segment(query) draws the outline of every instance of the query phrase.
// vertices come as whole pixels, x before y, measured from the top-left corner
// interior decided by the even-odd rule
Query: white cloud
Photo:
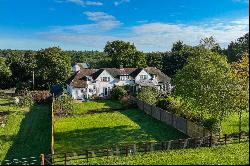
[[[70,2],[78,5],[85,6],[101,6],[104,4],[102,2],[96,1],[91,1],[77,0],[63,0],[65,1],[61,0],[56,0],[56,2],[61,3],[66,2]]]
[[[127,31],[114,34],[114,33],[105,32],[121,25],[121,24],[116,18],[105,13],[99,12],[85,12],[89,20],[96,22],[93,24],[79,25],[64,27],[62,31],[55,32],[48,34],[43,34],[43,37],[51,41],[64,42],[70,44],[74,43],[82,46],[91,47],[94,49],[102,50],[107,41],[122,40],[132,42],[136,45],[139,50],[148,51],[163,51],[170,50],[174,42],[181,40],[185,43],[191,45],[197,45],[202,37],[214,36],[217,41],[222,47],[226,47],[230,42],[242,36],[249,31],[249,27],[248,18],[243,18],[232,20],[215,20],[208,22],[201,22],[203,23],[188,25],[190,24],[177,24],[154,22],[156,23],[146,23],[136,26],[130,27],[126,27]],[[113,25],[109,24],[113,22]]]
[[[100,33],[111,30],[120,26],[123,24],[119,21],[113,16],[103,12],[85,12],[82,14],[85,14],[89,20],[93,21],[95,23],[89,24],[76,25],[64,26],[55,26],[51,29],[50,33],[78,33],[76,34],[82,33],[89,34],[96,33]]]
[[[118,6],[124,3],[129,3],[131,1],[129,0],[118,0],[120,1],[115,1],[114,4],[116,6]]]

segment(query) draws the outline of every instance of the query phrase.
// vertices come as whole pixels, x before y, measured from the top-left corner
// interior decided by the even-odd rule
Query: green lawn
[[[89,159],[89,163],[86,163],[86,160],[75,160],[67,161],[67,165],[85,165],[83,164],[92,165],[249,165],[249,142],[244,142],[246,143],[226,145],[210,148],[184,149],[186,150],[174,150],[162,152],[141,153],[136,155],[132,155],[128,157],[119,157],[99,158]],[[64,163],[59,163],[62,164]]]
[[[222,134],[226,134],[231,133],[239,132],[239,115],[236,113],[233,114],[224,119],[222,123]],[[244,112],[242,115],[242,131],[249,131],[249,114],[248,112]]]
[[[0,112],[7,112],[7,123],[5,127],[0,127],[0,164],[1,160],[12,159],[19,159],[33,156],[35,157],[39,157],[41,153],[46,153],[46,154],[50,153],[51,132],[51,127],[50,108],[47,106],[38,105],[40,106],[34,106],[30,108],[21,108],[14,106],[10,103],[8,99],[0,99]]]
[[[143,112],[137,109],[132,109],[124,111],[109,113],[103,113],[67,118],[57,119],[55,122],[55,153],[66,152],[70,152],[80,150],[80,151],[97,147],[108,146],[113,144],[128,143],[134,143],[144,141],[151,141],[170,140],[182,138],[186,138],[186,136],[180,132],[173,128],[161,122],[154,119]]]
[[[123,107],[123,106],[119,101],[109,100],[105,100],[101,101],[96,101],[80,102],[75,102],[73,108],[74,106],[74,114],[83,114],[88,112],[89,111],[98,110],[96,111],[103,109],[122,109]]]

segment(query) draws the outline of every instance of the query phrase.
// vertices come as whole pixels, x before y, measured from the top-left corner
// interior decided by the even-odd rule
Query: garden
[[[17,105],[13,103],[14,98],[7,96],[0,96],[0,116],[5,117],[5,121],[0,127],[0,161],[3,164],[9,163],[5,160],[13,161],[14,158],[17,162],[23,158],[22,162],[29,162],[24,160],[28,159],[33,156],[33,164],[40,164],[39,156],[43,153],[50,153],[51,132],[48,132],[51,127],[50,107],[47,105],[41,105],[36,104],[28,106],[23,106]]]
[[[184,138],[188,137],[172,127],[168,126],[163,123],[158,121],[147,115],[142,111],[135,108],[126,108],[118,101],[103,100],[98,102],[93,101],[87,102],[78,103],[74,103],[75,105],[73,111],[80,115],[60,118],[55,118],[55,153],[84,151],[82,150],[97,148],[101,148],[113,145],[120,144],[136,143],[140,142],[151,141],[170,140]],[[80,113],[97,109],[98,107],[99,110],[108,108],[112,110],[113,108],[117,111],[89,114],[82,114]],[[117,110],[118,108],[122,108],[121,110]],[[93,107],[89,107],[90,104]]]

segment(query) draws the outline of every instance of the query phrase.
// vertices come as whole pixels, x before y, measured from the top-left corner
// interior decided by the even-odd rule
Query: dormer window
[[[154,74],[151,75],[152,79],[156,79],[156,75]]]
[[[104,82],[110,82],[110,77],[101,77],[101,81]]]
[[[86,76],[87,80],[88,81],[92,81],[94,79],[90,76]]]
[[[147,75],[140,75],[140,80],[145,80],[149,77]]]

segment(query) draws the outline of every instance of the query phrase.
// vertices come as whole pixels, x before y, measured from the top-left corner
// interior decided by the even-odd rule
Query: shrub
[[[128,96],[123,96],[120,100],[123,105],[128,108],[136,107],[136,105],[133,101],[132,97],[127,95]]]
[[[32,94],[32,96],[35,102],[39,104],[44,104],[49,102],[50,101],[50,97],[53,95],[48,91],[33,91]]]
[[[220,123],[218,122],[221,122],[217,119],[212,117],[211,118],[204,120],[203,124],[204,128],[208,129],[210,131],[214,132],[218,132],[220,129]]]
[[[59,117],[66,116],[66,117],[72,114],[73,110],[73,101],[71,97],[65,94],[55,99],[54,104],[54,111],[56,115],[59,115]]]
[[[114,87],[111,92],[111,98],[113,99],[117,99],[115,100],[119,99],[119,100],[124,96],[128,93],[127,92],[123,87],[117,86],[118,87]]]
[[[158,97],[161,95],[159,93],[155,88],[151,87],[144,87],[144,89],[143,87],[139,93],[138,93],[137,97],[138,99],[147,103],[151,105],[156,105],[157,101],[158,101]]]
[[[33,105],[34,105],[34,101],[32,96],[30,96],[32,95],[28,93],[27,95],[20,97],[19,106],[22,107],[29,107]]]

